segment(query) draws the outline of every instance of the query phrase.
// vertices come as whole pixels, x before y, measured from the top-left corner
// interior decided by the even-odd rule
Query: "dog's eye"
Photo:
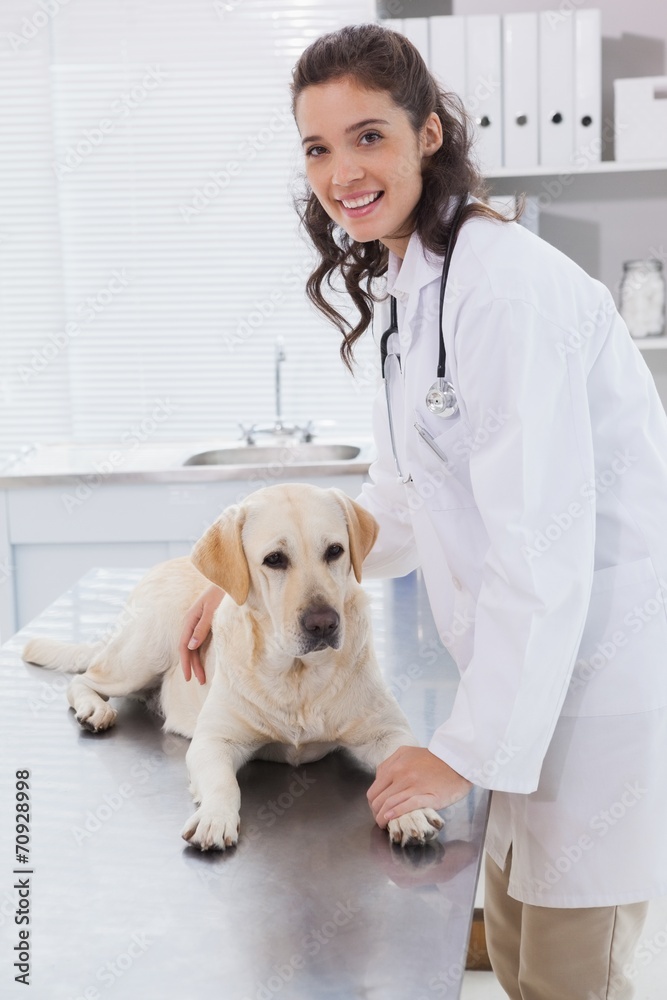
[[[266,556],[263,561],[264,564],[273,568],[287,568],[287,559],[283,552],[275,551]]]
[[[325,556],[326,561],[331,561],[335,560],[341,556],[344,550],[340,544],[333,544],[328,547],[326,551]]]

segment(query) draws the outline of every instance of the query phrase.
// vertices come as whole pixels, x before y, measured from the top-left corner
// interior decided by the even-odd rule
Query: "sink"
[[[182,464],[186,466],[201,465],[268,465],[272,464],[287,465],[308,464],[312,462],[325,462],[348,461],[357,457],[360,452],[360,448],[348,445],[308,443],[297,443],[271,446],[240,445],[202,452],[191,456]]]

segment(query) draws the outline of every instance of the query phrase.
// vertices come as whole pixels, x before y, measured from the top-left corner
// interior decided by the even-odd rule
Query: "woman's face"
[[[442,145],[442,128],[438,116],[432,112],[418,137],[414,132],[406,112],[395,104],[387,92],[361,88],[353,78],[346,77],[305,88],[296,101],[296,118],[303,145],[307,178],[315,195],[328,215],[356,241],[365,242],[379,240],[402,257],[408,244],[411,228],[410,219],[422,193],[422,168],[424,160]]]

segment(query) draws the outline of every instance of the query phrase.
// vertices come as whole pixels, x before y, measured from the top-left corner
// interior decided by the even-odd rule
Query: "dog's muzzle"
[[[310,608],[301,616],[300,625],[307,640],[308,649],[303,652],[311,652],[324,649],[328,647],[337,648],[339,643],[340,631],[340,616],[333,608],[327,605],[319,605]]]

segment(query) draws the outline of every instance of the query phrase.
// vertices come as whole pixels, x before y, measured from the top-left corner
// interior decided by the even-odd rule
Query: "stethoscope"
[[[448,272],[463,213],[468,201],[467,193],[461,199],[454,216],[444,257],[440,286],[439,306],[440,326],[440,335],[439,354],[436,380],[427,391],[425,399],[426,408],[432,413],[440,417],[447,418],[456,414],[459,408],[455,389],[451,382],[445,378],[446,356],[443,326],[443,309]],[[390,436],[393,455],[399,479],[407,483],[411,478],[402,474],[397,454],[389,386],[385,371],[388,354],[388,342],[391,335],[398,332],[397,311],[396,299],[391,295],[390,312],[390,325],[382,335],[380,343],[381,375],[385,388]],[[400,355],[395,355],[398,361],[400,366]]]

